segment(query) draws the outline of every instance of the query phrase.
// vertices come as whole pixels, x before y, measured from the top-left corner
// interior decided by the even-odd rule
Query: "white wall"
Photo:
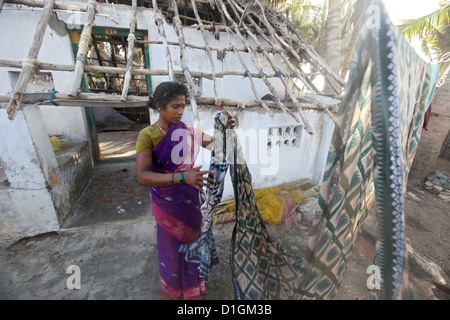
[[[252,175],[254,188],[264,188],[307,178],[312,179],[315,184],[320,184],[323,177],[323,172],[334,127],[333,123],[324,112],[305,111],[308,120],[315,134],[309,135],[302,127],[296,146],[284,146],[284,137],[277,155],[273,149],[271,157],[267,157],[268,128],[292,128],[304,124],[296,122],[294,118],[284,112],[275,110],[273,119],[261,108],[247,108],[239,113],[235,107],[229,109],[238,120],[237,132],[243,145],[247,164]],[[242,76],[227,76],[217,80],[217,90],[220,97],[243,101],[256,99],[248,80]],[[186,54],[189,70],[199,72],[211,73],[211,65],[205,51],[186,47]],[[238,57],[228,50],[223,61],[216,59],[216,51],[212,51],[216,73],[227,71],[236,71],[245,73]],[[151,70],[167,70],[167,64],[164,45],[151,45],[150,50]],[[212,107],[199,107],[199,116],[201,125],[204,132],[213,135],[214,116],[220,109]],[[206,46],[201,31],[191,28],[184,28],[184,34],[186,42],[194,45]],[[209,46],[216,48],[230,47],[227,33],[220,33],[219,40],[215,39],[214,32],[207,32]],[[153,13],[149,11],[149,39],[156,41],[161,40],[154,21]],[[202,97],[214,97],[213,80],[202,79]],[[170,46],[171,55],[175,70],[181,70],[180,51],[178,47]],[[254,64],[249,53],[239,52],[250,72],[255,73],[259,72],[259,67]],[[285,90],[281,80],[270,77],[270,81],[276,89],[279,99],[284,100]],[[202,166],[204,171],[209,168],[210,152],[203,150],[196,164]],[[260,97],[271,93],[262,79],[253,79]],[[174,29],[171,25],[164,24],[168,42],[179,42],[178,38]],[[228,176],[223,198],[233,197],[233,189]],[[183,117],[183,121],[194,124],[194,118],[190,107],[188,106]],[[160,82],[168,81],[168,76],[152,76],[153,90]],[[270,75],[274,73],[268,61],[260,59],[261,64],[265,73]],[[238,48],[243,48],[243,44],[236,36],[232,36],[232,42]],[[151,109],[150,118],[152,123],[158,119],[158,114]],[[284,70],[285,66],[275,58],[276,63]],[[251,45],[255,45],[251,38],[246,39]]]
[[[7,119],[6,109],[0,109],[0,138],[2,142],[0,149],[0,168],[3,167],[9,186],[0,185],[0,240],[20,236],[28,236],[57,229],[59,225],[52,194],[48,189],[50,171],[54,169],[55,162],[54,153],[49,151],[49,143],[39,131],[47,131],[47,135],[61,134],[73,140],[89,140],[83,107],[66,107],[40,106],[42,116],[37,119],[40,123],[30,125],[31,118],[26,119],[26,114],[20,110],[14,122]],[[312,136],[301,130],[296,146],[285,146],[282,142],[279,155],[272,150],[272,158],[267,158],[268,129],[274,127],[294,127],[300,125],[289,115],[275,110],[273,119],[260,108],[248,108],[240,112],[235,109],[229,109],[238,120],[237,130],[240,135],[248,165],[253,178],[253,188],[262,188],[311,177],[316,184],[321,182],[334,125],[323,112],[307,111],[306,115],[314,132]],[[39,17],[40,11],[23,11],[3,10],[0,16],[0,42],[2,46],[0,59],[21,60],[27,55]],[[74,22],[84,25],[85,14],[77,15],[58,13],[59,22],[54,16],[50,20],[38,58],[42,62],[65,64],[73,64],[74,59],[69,33],[63,22]],[[228,76],[218,80],[218,93],[220,97],[241,100],[255,100],[248,80],[241,76]],[[116,5],[114,11],[109,4],[99,4],[97,9],[100,16],[96,17],[94,25],[106,27],[127,29],[129,22],[129,6]],[[205,51],[186,48],[189,70],[210,73],[210,66]],[[150,39],[159,40],[152,10],[138,10],[137,30],[148,30]],[[230,71],[245,71],[236,57],[227,51],[224,61],[217,60],[214,52],[215,72]],[[70,92],[73,72],[52,72],[54,89],[60,92]],[[151,68],[155,70],[167,69],[164,47],[160,45],[152,45],[150,50]],[[200,107],[201,129],[212,135],[214,116],[219,109]],[[13,89],[8,72],[19,70],[10,68],[0,68],[0,94],[11,93]],[[184,30],[187,43],[204,45],[201,32],[192,28]],[[212,32],[207,32],[211,47],[228,47],[228,37],[222,32],[218,41]],[[213,82],[203,78],[202,97],[214,97]],[[260,97],[270,93],[261,79],[254,79]],[[171,46],[174,68],[181,70],[178,48]],[[270,80],[276,88],[279,97],[283,100],[285,92],[280,80],[275,78]],[[198,160],[205,170],[209,167],[209,151],[203,151]],[[241,53],[251,72],[258,72],[258,68],[251,61],[250,55]],[[171,26],[165,26],[169,41],[179,42]],[[227,183],[223,198],[233,197],[233,191],[231,183]],[[188,107],[183,120],[191,124],[195,121]],[[152,78],[153,88],[169,77],[154,77]],[[264,70],[268,75],[274,72],[263,59]],[[151,122],[157,121],[157,114],[151,111]],[[243,47],[237,39],[232,38],[238,48]],[[30,108],[30,114],[36,115],[36,108]]]
[[[28,122],[22,110],[18,112],[14,121],[8,120],[6,109],[0,109],[0,161],[5,173],[9,186],[0,185],[0,240],[7,240],[57,230],[59,226],[56,211],[48,188],[49,184],[44,171],[49,172],[49,165],[45,165],[48,159],[42,159],[43,154],[36,149],[35,144],[40,137],[32,135],[37,133],[30,129],[28,123],[31,119],[31,114]],[[48,141],[43,141],[42,145],[51,143]]]
[[[3,49],[0,54],[1,59],[20,61],[28,55],[28,51],[33,39],[35,29],[40,15],[40,11],[27,11],[5,10],[1,12],[0,25],[0,41]],[[84,141],[88,140],[88,135],[85,117],[83,108],[73,107],[67,107],[41,106],[41,110],[43,115],[46,127],[49,135],[63,135],[72,140],[79,140]],[[57,20],[53,14],[46,30],[42,45],[38,55],[38,60],[41,62],[70,65],[74,63],[70,34],[63,23]],[[54,90],[61,92],[67,92],[70,90],[73,72],[63,72],[53,71],[51,73],[53,78]],[[17,72],[21,69],[7,68],[0,68],[0,94],[12,93],[13,88],[7,71]],[[53,91],[49,87],[48,92]]]
[[[252,177],[253,187],[256,189],[270,187],[307,178],[311,178],[316,185],[322,182],[324,170],[334,128],[334,124],[324,112],[306,111],[306,115],[315,134],[310,135],[302,128],[297,137],[297,145],[286,146],[283,142],[287,140],[291,142],[294,137],[271,137],[268,132],[270,128],[282,128],[285,133],[285,128],[293,128],[303,124],[297,122],[289,115],[281,111],[275,111],[273,119],[263,111],[256,108],[250,108],[245,111],[238,112],[235,108],[226,108],[237,120],[238,124],[235,128],[244,151],[245,159]],[[214,118],[219,109],[200,107],[199,111],[200,123],[198,123],[204,132],[212,136],[214,132]],[[196,166],[201,165],[203,170],[208,170],[210,162],[210,151],[202,149],[196,161]],[[223,196],[224,200],[234,196],[232,184],[228,172]],[[187,123],[194,123],[194,118],[189,105],[186,109],[182,120]],[[268,150],[267,144],[269,139],[273,141],[281,140],[280,148]],[[158,119],[158,113],[151,109],[150,116],[152,124]]]

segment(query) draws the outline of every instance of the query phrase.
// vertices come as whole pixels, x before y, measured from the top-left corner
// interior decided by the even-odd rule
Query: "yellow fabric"
[[[140,131],[136,143],[136,153],[143,152],[153,152],[157,146],[164,136],[162,133],[155,128],[151,126],[148,126]]]
[[[52,145],[53,150],[56,151],[60,150],[66,147],[67,145],[67,140],[61,140],[57,137],[55,136],[51,136],[50,139],[50,141]]]
[[[299,189],[298,191],[299,183],[297,182],[293,182],[282,185],[278,187],[271,187],[263,189],[257,189],[253,190],[258,208],[264,221],[272,225],[277,225],[281,223],[285,205],[285,200],[278,195],[285,194],[291,197],[296,205],[302,203],[305,199],[305,197]],[[234,198],[220,202],[216,207],[216,214],[221,214],[233,211],[235,210],[235,205]]]

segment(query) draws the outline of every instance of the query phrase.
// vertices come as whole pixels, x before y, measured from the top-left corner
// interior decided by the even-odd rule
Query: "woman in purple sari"
[[[185,261],[183,254],[178,252],[179,245],[196,241],[200,235],[202,221],[200,192],[204,193],[203,187],[211,187],[212,180],[203,176],[213,172],[200,170],[201,167],[193,167],[201,147],[211,148],[212,138],[201,131],[197,126],[186,124],[181,121],[185,107],[188,90],[184,85],[174,82],[163,82],[155,89],[151,103],[159,110],[159,118],[155,123],[140,131],[136,146],[136,176],[139,184],[149,186],[152,204],[152,208],[157,224],[157,243],[162,293],[160,299],[199,299],[205,292],[204,280],[200,278],[197,264]],[[229,115],[231,123],[235,124],[235,120]]]

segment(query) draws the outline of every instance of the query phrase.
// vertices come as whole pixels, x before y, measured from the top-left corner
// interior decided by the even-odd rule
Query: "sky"
[[[402,19],[418,18],[430,13],[439,8],[438,0],[392,0],[388,1],[384,1],[387,10],[391,19],[394,24],[399,24]]]
[[[385,6],[393,23],[397,25],[404,19],[415,18],[423,16],[439,8],[438,0],[384,0]],[[324,0],[311,0],[312,3],[323,3]]]
[[[439,8],[439,0],[383,0],[383,1],[388,12],[390,18],[394,25],[399,25],[402,20],[422,17],[434,11]],[[417,38],[410,41],[411,45],[415,48],[417,53],[426,61],[430,60],[422,53],[420,42]],[[322,3],[327,0],[311,0],[311,3],[317,4]]]

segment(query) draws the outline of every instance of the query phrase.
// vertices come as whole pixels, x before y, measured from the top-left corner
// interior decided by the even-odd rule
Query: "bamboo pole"
[[[156,0],[152,0],[153,10],[154,8],[155,14],[155,21],[157,25],[159,34],[162,38],[162,41],[164,45],[165,49],[166,61],[167,61],[168,69],[169,80],[174,81],[175,79],[172,60],[170,51],[168,43],[163,24],[162,15],[159,9],[158,8],[157,2]]]
[[[309,134],[313,134],[312,129],[301,107],[293,93],[284,76],[282,75],[279,77],[285,87],[286,90],[291,99],[296,106],[299,114],[304,124],[304,128]],[[258,39],[248,28],[245,22],[241,18],[241,25],[247,30],[247,34],[254,40],[257,46],[262,48],[262,46]],[[263,54],[269,62],[271,66],[274,70],[278,69],[271,56],[263,49]],[[235,10],[233,6],[231,3],[232,10]],[[266,19],[265,16],[263,11],[263,18]],[[272,46],[278,46],[277,43]],[[270,28],[268,32],[272,32]],[[238,13],[235,11],[235,16]],[[270,45],[270,40],[269,43]]]
[[[219,97],[217,91],[217,80],[215,72],[215,67],[213,59],[211,52],[211,50],[202,20],[201,20],[196,7],[195,0],[191,0],[191,2],[194,14],[200,27],[203,38],[205,43],[206,53],[208,57],[210,63],[213,79],[213,88],[215,97],[219,102]]]
[[[93,107],[111,107],[130,108],[147,106],[148,96],[137,96],[129,95],[126,102],[122,101],[120,95],[92,93],[79,93],[76,98],[66,93],[56,92],[52,101],[50,103],[51,93],[31,93],[23,95],[23,103],[29,104],[52,105],[56,104],[62,107],[78,107],[82,106]],[[256,100],[241,101],[237,100],[224,98],[222,102],[224,106],[239,108],[243,103],[248,107],[260,107],[260,101]],[[215,97],[196,97],[195,99],[197,104],[207,106],[215,106]],[[324,109],[312,103],[301,103],[302,108],[322,112]],[[0,95],[0,108],[4,108],[12,96],[10,93],[6,95]],[[271,101],[265,101],[268,107],[281,110],[278,103]],[[285,107],[292,109],[296,109],[295,104],[291,102],[286,102]],[[329,105],[325,108],[332,109],[336,105]]]
[[[253,75],[249,72],[247,72],[247,77],[249,78],[249,82],[256,99],[258,101],[259,105],[263,107],[269,114],[272,119],[273,119],[273,114],[272,112],[267,105],[259,96],[256,89],[255,84],[254,86]],[[249,70],[248,69],[240,54],[239,54],[236,49],[234,52],[238,57],[243,68],[247,70]],[[227,32],[228,36],[228,40],[231,47],[235,49],[234,45],[231,40],[231,32],[229,29]]]
[[[345,80],[344,80],[329,67],[325,60],[320,57],[317,53],[300,35],[295,29],[289,21],[285,21],[292,31],[291,31],[295,36],[301,44],[300,43],[300,48],[305,51],[305,53],[309,55],[323,70],[337,81],[342,87],[345,86]],[[282,33],[282,29],[279,29],[280,33]],[[285,37],[287,36],[286,34]]]
[[[42,0],[6,0],[3,2],[8,3],[19,4],[26,5],[32,7],[39,7],[44,8],[45,4],[46,1]],[[69,5],[66,5],[62,3],[56,3],[56,1],[55,1],[52,9],[69,10],[73,9],[73,6]],[[84,12],[87,10],[80,8],[80,12]]]
[[[43,37],[51,15],[53,6],[55,1],[53,0],[49,0],[45,2],[44,9],[39,19],[36,29],[31,47],[29,50],[27,58],[22,63],[22,69],[17,83],[13,91],[13,93],[8,105],[7,113],[10,120],[14,120],[21,103],[24,94],[31,76],[36,72],[39,62],[36,60],[43,41]]]
[[[195,120],[199,123],[200,121],[198,114],[197,106],[196,101],[194,95],[194,87],[192,77],[189,71],[186,61],[185,36],[184,36],[182,23],[179,16],[177,1],[173,1],[174,11],[175,16],[173,20],[176,32],[179,39],[180,45],[180,54],[181,66],[188,84],[189,89],[190,93],[189,96]]]
[[[284,59],[289,65],[292,72],[293,77],[297,78],[304,84],[308,83],[312,90],[318,93],[321,93],[314,85],[311,80],[307,77],[306,73],[301,69],[302,59],[295,50],[273,31],[273,29],[266,19],[261,21],[267,26],[268,25],[270,27],[263,29],[261,28],[249,14],[247,17],[248,20],[258,33],[260,35],[269,43],[273,46],[271,49],[266,48],[265,50],[269,52],[278,53],[283,51],[278,49],[278,43],[280,43],[289,50],[293,57],[297,59],[299,67],[295,68],[285,54],[286,59]],[[231,0],[237,10],[244,14],[245,9],[243,9],[233,0]],[[273,40],[269,40],[265,33],[268,29],[270,31],[270,35]],[[300,90],[297,85],[296,85],[294,81],[294,85]],[[277,48],[276,50],[273,48]],[[277,46],[274,45],[277,44]]]
[[[103,66],[84,65],[85,71],[94,72],[99,72],[107,74],[123,74],[126,72],[126,68]],[[65,65],[49,63],[42,63],[42,61],[36,69],[42,70],[61,71],[75,71],[75,65]],[[170,71],[166,70],[133,69],[131,74],[142,75],[161,76],[168,75]],[[258,73],[254,73],[238,71],[223,71],[225,72],[216,73],[216,78],[222,78],[226,76],[245,76],[250,75],[254,78],[261,78],[262,76]],[[21,62],[19,61],[4,60],[0,59],[0,67],[22,68]],[[190,71],[191,75],[195,77],[204,78],[211,80],[213,79],[212,74],[202,72]],[[172,72],[176,75],[184,75],[184,71],[180,70],[175,70]],[[267,78],[274,78],[278,76],[275,73],[266,75]]]
[[[278,97],[278,95],[275,89],[272,84],[268,81],[266,76],[262,70],[261,66],[259,64],[258,60],[252,47],[248,45],[247,41],[245,40],[240,32],[238,27],[235,21],[231,17],[223,1],[221,0],[217,0],[218,7],[225,16],[227,20],[231,23],[234,29],[236,34],[241,41],[244,45],[248,49],[252,59],[256,66],[260,69],[260,73],[263,80],[266,85],[276,100],[276,102],[281,109],[290,115],[298,122],[300,122],[296,115],[291,111],[285,107]]]
[[[96,4],[96,0],[89,0],[87,7],[87,15],[85,25],[84,25],[79,44],[79,48],[77,53],[75,69],[72,85],[72,88],[70,94],[75,97],[77,96],[81,83],[81,80],[84,73],[84,68],[87,63],[85,63],[89,49],[91,37],[92,26],[95,18]]]
[[[133,65],[133,54],[135,39],[136,39],[135,35],[136,25],[137,21],[136,20],[137,0],[132,0],[132,5],[130,21],[130,27],[129,34],[127,39],[128,43],[128,53],[126,69],[124,80],[123,88],[121,98],[122,101],[126,101],[129,89],[129,86],[132,75]]]
[[[302,75],[298,74],[297,70],[291,63],[283,50],[280,50],[279,53],[282,58],[286,64],[294,73],[297,72],[297,77],[307,86],[311,93],[318,106],[323,108],[332,121],[337,125],[337,121],[331,111],[326,108],[320,101],[317,96],[318,90]],[[274,42],[278,45],[275,31],[269,23],[265,14],[263,5],[260,2],[259,4],[263,21],[267,28],[271,37],[273,42]],[[306,118],[303,113],[301,108],[299,105],[299,113],[303,121],[307,119]],[[285,85],[292,100],[294,99],[293,95],[286,83]],[[272,58],[265,53],[270,62]],[[271,43],[270,39],[267,39],[268,42]],[[303,72],[300,67],[302,74]],[[280,78],[284,79],[283,77]],[[305,127],[306,130],[306,124]]]

